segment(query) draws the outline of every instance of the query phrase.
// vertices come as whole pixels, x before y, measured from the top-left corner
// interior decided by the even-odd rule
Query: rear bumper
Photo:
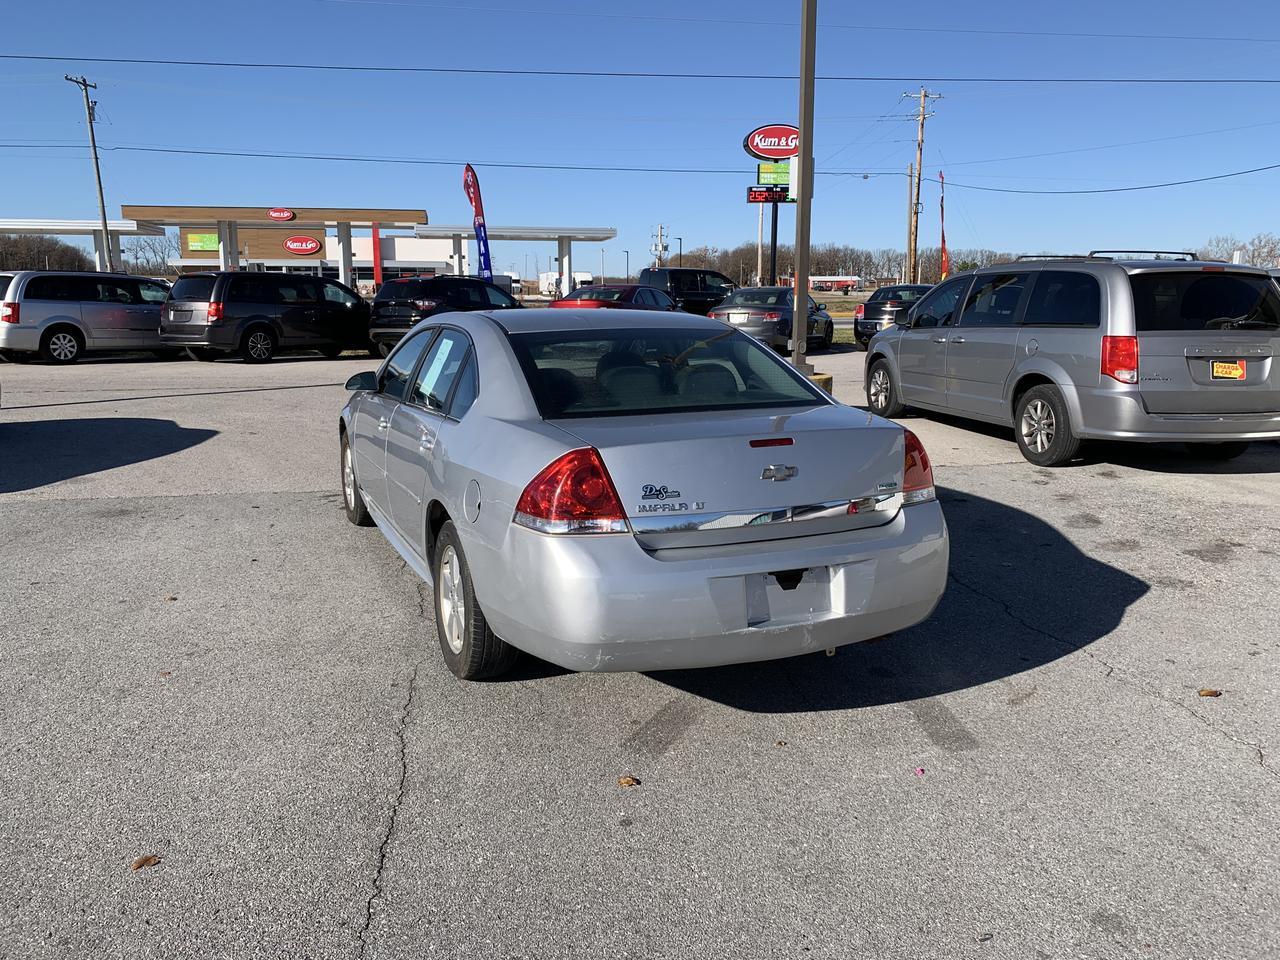
[[[854,328],[854,333],[856,341],[863,345],[868,344],[873,337],[884,328],[880,324],[875,322],[855,321]]]
[[[369,331],[369,338],[371,342],[385,344],[392,347],[399,342],[412,327],[407,325],[405,326],[372,326]]]
[[[35,326],[24,326],[20,324],[0,323],[0,350],[9,350],[19,352],[36,352],[39,348],[40,328]]]
[[[1138,394],[1080,390],[1081,418],[1080,435],[1085,438],[1145,442],[1219,442],[1223,441],[1280,439],[1280,412],[1233,414],[1154,414],[1145,410]]]
[[[232,325],[221,323],[201,324],[162,324],[160,328],[160,340],[162,345],[168,347],[199,347],[230,351],[235,350],[238,345],[238,332]]]
[[[692,668],[788,657],[866,640],[912,626],[930,615],[945,589],[949,554],[948,533],[940,506],[936,502],[905,507],[889,524],[875,528],[742,546],[648,553],[629,535],[550,537],[513,525],[501,554],[472,564],[477,596],[493,629],[505,640],[543,659],[579,671],[637,671]],[[794,590],[783,591],[770,572],[805,569],[805,577]]]

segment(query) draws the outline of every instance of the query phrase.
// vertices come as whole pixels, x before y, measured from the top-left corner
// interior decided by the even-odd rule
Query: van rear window
[[[7,290],[12,279],[12,275],[6,275],[0,274],[0,298],[3,298]]]
[[[383,283],[376,292],[375,301],[388,301],[426,299],[432,280],[431,278],[411,278],[387,281]]]
[[[1274,283],[1267,277],[1241,273],[1194,271],[1159,271],[1130,275],[1137,332],[1229,330],[1280,330],[1280,296]]]
[[[169,295],[169,300],[181,302],[207,302],[212,300],[215,278],[206,276],[193,276],[189,277],[179,277],[172,286]]]

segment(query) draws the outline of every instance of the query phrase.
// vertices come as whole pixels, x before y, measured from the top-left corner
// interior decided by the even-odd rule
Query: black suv
[[[348,348],[368,349],[368,305],[349,287],[313,275],[257,272],[215,272],[183,275],[175,281],[160,315],[160,338],[165,347],[185,347],[195,359],[212,360],[224,355],[237,354],[250,363],[268,362],[279,352],[302,349],[314,349],[332,359]]]
[[[720,303],[734,290],[736,285],[724,275],[716,271],[702,268],[660,267],[643,269],[639,276],[639,284],[656,288],[668,294],[677,303],[677,308],[686,312],[704,315]]]
[[[409,329],[422,319],[438,313],[518,308],[522,305],[499,287],[478,278],[446,275],[397,278],[384,282],[379,288],[374,300],[369,323],[368,337],[384,358]]]

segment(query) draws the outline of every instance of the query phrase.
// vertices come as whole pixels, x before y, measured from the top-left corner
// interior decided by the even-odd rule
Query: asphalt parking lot
[[[0,750],[0,957],[713,957],[1280,957],[1280,763],[1273,754],[1279,727],[1280,445],[1263,443],[1232,464],[1196,463],[1173,448],[1103,447],[1068,469],[1041,470],[1023,461],[1007,432],[941,418],[907,417],[930,451],[952,535],[952,582],[935,616],[913,630],[826,656],[684,673],[574,675],[527,660],[508,682],[461,684],[442,665],[427,594],[377,531],[349,526],[340,508],[335,427],[346,378],[373,363],[355,358],[246,364],[101,360],[70,367],[0,364]],[[861,402],[861,354],[845,349],[816,360],[846,402]]]

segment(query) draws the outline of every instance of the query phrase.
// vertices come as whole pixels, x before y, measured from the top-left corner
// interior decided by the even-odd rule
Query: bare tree
[[[0,235],[0,267],[11,270],[34,269],[67,270],[89,270],[94,266],[88,255],[82,249],[55,238],[35,235]]]
[[[159,236],[139,236],[127,238],[122,245],[125,272],[134,274],[159,277],[176,275],[178,270],[167,261],[181,255],[180,239],[176,233],[167,232]]]

